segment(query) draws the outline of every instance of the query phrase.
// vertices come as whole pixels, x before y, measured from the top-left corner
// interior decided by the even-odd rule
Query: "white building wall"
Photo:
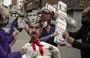
[[[3,0],[3,5],[9,6],[11,4],[11,0]]]

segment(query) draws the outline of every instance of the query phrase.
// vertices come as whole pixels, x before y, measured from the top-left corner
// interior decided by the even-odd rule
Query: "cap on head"
[[[47,9],[43,9],[42,12],[51,13],[51,11]]]
[[[43,13],[52,14],[53,11],[50,10],[46,8],[42,8],[41,12]]]

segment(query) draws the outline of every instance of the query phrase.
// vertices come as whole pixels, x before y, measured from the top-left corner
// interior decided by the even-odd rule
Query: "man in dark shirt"
[[[81,58],[90,58],[90,7],[86,8],[82,13],[82,25],[80,29],[76,32],[67,32],[69,33],[66,32],[63,33],[63,37],[66,38],[67,38],[67,42],[71,44],[72,46],[81,50]],[[79,42],[74,39],[82,39],[82,43]],[[69,37],[68,35],[69,34]],[[73,38],[72,39],[72,37],[73,37]]]
[[[41,35],[41,40],[46,42],[55,46],[57,46],[56,42],[55,44],[54,41],[54,36],[57,36],[56,35],[55,30],[55,26],[51,24],[51,20],[53,17],[54,13],[51,11],[47,9],[43,9],[41,13],[41,19],[44,23],[43,28],[44,26],[44,28]],[[51,36],[49,36],[50,34]],[[48,36],[50,37],[47,37]],[[46,38],[45,39],[45,37],[46,37]],[[44,39],[43,40],[43,38],[44,38]],[[53,35],[53,36],[52,36],[52,35]]]

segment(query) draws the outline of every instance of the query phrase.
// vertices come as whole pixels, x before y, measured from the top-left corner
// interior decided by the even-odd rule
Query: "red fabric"
[[[34,37],[31,41],[32,45],[34,51],[36,51],[35,43],[39,48],[40,53],[43,57],[43,47],[42,49],[43,45],[41,45],[39,40],[35,38]]]

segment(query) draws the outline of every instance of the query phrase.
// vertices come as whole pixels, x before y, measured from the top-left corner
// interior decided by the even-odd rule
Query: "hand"
[[[17,36],[19,32],[18,31],[14,31],[13,34],[15,40],[16,40],[16,36]]]
[[[69,36],[68,31],[67,33],[66,31],[62,33],[63,38],[65,39]]]
[[[68,33],[69,32],[64,32],[62,35],[65,40],[70,44],[72,44],[74,42],[74,38],[70,37]]]
[[[66,40],[69,44],[72,44],[75,40],[75,39],[69,36],[68,36]]]
[[[59,35],[58,34],[58,32],[56,30],[51,36],[51,37]]]
[[[65,46],[66,45],[65,40],[60,40],[60,46]]]
[[[14,31],[13,34],[14,38],[15,37],[17,36],[19,32],[18,31]]]
[[[20,52],[22,55],[27,53],[27,49],[26,48],[22,48],[20,51]]]

